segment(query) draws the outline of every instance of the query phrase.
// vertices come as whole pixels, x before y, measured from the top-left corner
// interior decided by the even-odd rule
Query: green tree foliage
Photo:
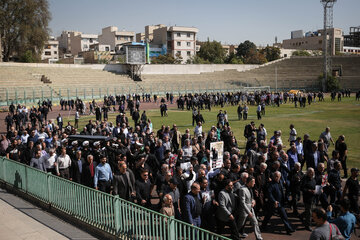
[[[211,63],[207,60],[205,60],[197,55],[195,55],[191,57],[187,60],[187,62],[185,63],[190,64],[209,64]]]
[[[37,61],[34,59],[32,51],[28,50],[22,55],[20,60],[23,62],[28,63],[32,63]]]
[[[340,83],[338,78],[336,77],[335,77],[329,73],[326,80],[326,91],[329,92],[336,91],[340,89]],[[322,81],[324,77],[324,74],[322,74],[317,78],[319,79],[320,89],[322,88]]]
[[[339,80],[337,77],[333,76],[329,73],[327,77],[326,84],[326,88],[327,92],[336,91],[340,89],[340,85]],[[324,77],[324,75],[323,74],[318,77],[318,78],[320,86],[320,90],[322,87],[322,81]]]
[[[231,53],[226,57],[225,62],[225,63],[230,64],[243,64],[243,63],[242,59],[233,53]]]
[[[297,50],[299,51],[294,51],[292,54],[292,56],[310,56],[312,55],[308,52],[304,50]]]
[[[0,0],[0,24],[1,42],[4,50],[3,59],[5,61],[9,61],[10,57],[13,56],[22,59],[26,59],[26,56],[30,55],[26,52],[31,50],[32,58],[38,60],[45,42],[48,40],[48,24],[51,18],[49,10],[49,5],[47,0]]]
[[[200,50],[197,55],[202,59],[205,61],[209,61],[211,63],[219,64],[224,63],[225,56],[225,52],[220,42],[214,41],[210,42],[208,39],[208,41],[202,44]]]
[[[265,57],[268,62],[273,61],[279,59],[280,59],[280,53],[281,53],[279,48],[275,47],[273,47],[267,46],[267,47],[261,50],[260,52],[265,55]]]
[[[178,55],[176,55],[176,58],[169,54],[165,54],[167,55],[160,55],[157,57],[153,57],[151,60],[151,64],[180,64],[182,61],[182,57]]]
[[[244,59],[249,55],[251,50],[255,50],[256,52],[256,45],[252,42],[248,40],[246,40],[246,41],[240,44],[239,45],[237,49],[237,56],[238,56],[243,59]]]

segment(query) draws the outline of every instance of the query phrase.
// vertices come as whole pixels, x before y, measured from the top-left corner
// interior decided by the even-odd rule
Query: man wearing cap
[[[94,186],[96,190],[99,190],[103,192],[110,193],[111,187],[111,182],[113,178],[113,175],[109,164],[105,162],[107,161],[107,160],[106,156],[102,155],[100,158],[100,164],[95,168],[94,181]]]
[[[348,193],[347,195],[350,202],[350,210],[357,215],[359,215],[360,214],[358,202],[359,197],[360,187],[358,177],[359,173],[359,169],[355,168],[352,168],[351,171],[351,175],[349,179],[346,182],[343,192],[343,198],[346,194],[347,191]]]

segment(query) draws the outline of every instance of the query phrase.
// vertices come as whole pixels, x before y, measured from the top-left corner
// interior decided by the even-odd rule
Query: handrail
[[[4,157],[0,157],[0,180],[37,199],[81,221],[91,225],[103,231],[125,239],[165,239],[169,240],[182,239],[193,239],[226,240],[228,238],[191,225],[173,218],[143,207],[115,196],[102,192],[39,170],[18,162],[8,159]]]

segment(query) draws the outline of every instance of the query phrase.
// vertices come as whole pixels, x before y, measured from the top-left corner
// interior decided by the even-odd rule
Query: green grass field
[[[253,120],[257,126],[263,122],[268,133],[268,140],[272,135],[274,130],[282,130],[282,138],[284,145],[289,146],[288,140],[289,134],[289,124],[294,124],[299,136],[303,137],[307,132],[312,140],[318,140],[320,134],[324,131],[326,126],[330,126],[332,136],[335,142],[339,135],[345,134],[345,141],[348,147],[348,168],[352,167],[356,167],[360,168],[360,148],[359,144],[360,140],[360,102],[355,100],[354,96],[350,98],[345,98],[340,102],[335,101],[331,103],[330,98],[326,98],[326,102],[317,102],[304,108],[295,108],[294,104],[288,103],[277,107],[267,106],[266,110],[266,114],[259,122],[256,118],[256,106],[250,106],[248,120],[237,120],[236,106],[228,106],[222,109],[227,110],[229,119],[230,125],[238,141],[240,147],[245,147],[245,140],[243,136],[244,126]],[[158,130],[162,124],[171,126],[175,122],[182,134],[188,127],[193,134],[191,111],[183,111],[176,109],[169,109],[168,113],[168,117],[161,117],[159,109],[147,110],[147,115],[153,122],[154,131]],[[212,125],[216,125],[216,117],[220,108],[213,108],[211,112],[207,110],[201,111],[206,122],[203,126],[203,131],[207,132]],[[79,126],[80,130],[87,123],[89,119],[95,119],[95,116],[82,116]],[[109,121],[115,122],[115,118],[116,114],[109,114]],[[334,148],[332,144],[329,150],[329,156]],[[133,122],[128,115],[131,126]],[[69,121],[74,122],[73,116]]]

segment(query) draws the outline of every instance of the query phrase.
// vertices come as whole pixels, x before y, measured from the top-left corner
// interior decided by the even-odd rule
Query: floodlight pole
[[[333,9],[334,3],[338,0],[320,0],[323,5],[324,9],[324,18],[323,39],[323,46],[324,66],[324,70],[323,74],[324,76],[322,80],[322,91],[326,93],[326,83],[328,76],[329,73],[331,73],[332,64],[331,63],[331,57],[332,53],[330,53],[332,50],[331,46],[334,45],[330,42],[331,38],[329,36],[329,41],[327,36],[328,34],[328,29],[334,28],[333,27]]]

